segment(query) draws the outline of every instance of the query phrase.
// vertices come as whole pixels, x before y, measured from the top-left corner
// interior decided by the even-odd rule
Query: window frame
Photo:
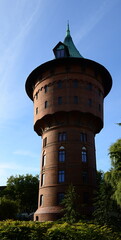
[[[64,183],[65,181],[65,171],[63,170],[59,170],[58,173],[58,183]]]
[[[80,135],[80,141],[83,142],[87,142],[87,134],[83,132],[81,132]]]
[[[63,150],[59,149],[58,154],[58,161],[62,163],[63,162],[65,162],[66,156],[66,154],[65,149],[61,149]]]
[[[67,133],[65,132],[59,132],[58,135],[58,142],[65,142],[67,139]]]

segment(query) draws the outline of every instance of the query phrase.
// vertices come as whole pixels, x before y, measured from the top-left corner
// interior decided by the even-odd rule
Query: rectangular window
[[[88,83],[87,88],[88,90],[92,90],[92,83]]]
[[[43,186],[45,182],[45,174],[42,174],[41,181],[41,186]]]
[[[36,94],[36,101],[38,98],[38,91]]]
[[[48,101],[45,101],[45,108],[49,107],[48,106]]]
[[[85,133],[80,133],[80,141],[83,142],[87,142],[87,134]]]
[[[98,109],[99,107],[99,111],[101,111],[101,105],[99,103]]]
[[[76,88],[78,87],[78,80],[74,79],[76,80],[73,80],[73,87]]]
[[[64,162],[65,160],[65,150],[59,150],[59,154],[58,159],[59,157],[59,162]]]
[[[87,161],[87,152],[83,150],[82,151],[82,162],[86,163]]]
[[[62,97],[58,97],[58,104],[61,105],[62,103]]]
[[[38,106],[36,109],[36,114],[38,114]]]
[[[65,180],[65,171],[64,170],[60,170],[58,173],[58,181],[59,183],[63,183]]]
[[[43,88],[45,89],[45,94],[48,90],[48,86],[47,85]]]
[[[85,170],[83,173],[82,171],[82,178],[83,184],[87,184],[88,182],[88,174]]]
[[[62,81],[60,79],[57,83],[58,88],[62,88]]]
[[[61,132],[63,133],[58,133],[58,140],[59,142],[66,141],[67,140],[67,136],[66,132]]]
[[[42,167],[44,167],[46,163],[46,155],[45,153],[42,157]]]
[[[44,205],[43,204],[43,195],[40,195],[40,206]]]
[[[64,193],[62,192],[60,193],[58,193],[57,198],[57,200],[58,204],[62,204],[61,203],[64,198]]]
[[[89,193],[88,192],[84,192],[83,195],[83,202],[84,204],[88,204],[89,200]]]
[[[74,104],[78,104],[78,96],[74,96]]]
[[[61,49],[56,51],[56,56],[57,58],[61,58],[65,56],[65,52],[64,49]]]
[[[47,144],[47,137],[43,139],[43,146],[44,148]]]

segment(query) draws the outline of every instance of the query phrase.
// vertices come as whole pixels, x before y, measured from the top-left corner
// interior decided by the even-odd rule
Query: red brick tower
[[[38,135],[42,137],[43,144],[42,149],[42,157],[39,192],[38,208],[34,215],[34,219],[39,221],[56,220],[59,216],[61,208],[60,202],[63,197],[66,190],[71,183],[74,185],[80,197],[81,212],[84,214],[88,214],[92,212],[92,200],[96,182],[96,169],[95,146],[95,134],[99,133],[103,126],[103,99],[110,91],[112,84],[112,79],[108,71],[103,66],[96,62],[83,58],[76,48],[70,35],[69,26],[68,27],[64,43],[59,42],[53,50],[55,55],[55,59],[45,63],[33,70],[26,80],[26,91],[31,100],[34,102],[34,129]]]

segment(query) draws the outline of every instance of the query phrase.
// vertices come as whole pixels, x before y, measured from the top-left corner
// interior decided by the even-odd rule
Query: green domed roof
[[[67,46],[69,53],[70,57],[72,57],[83,58],[75,46],[73,42],[72,38],[70,34],[69,23],[67,26],[66,36],[63,43]]]

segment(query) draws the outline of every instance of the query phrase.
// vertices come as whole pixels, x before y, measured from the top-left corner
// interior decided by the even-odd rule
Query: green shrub
[[[10,220],[6,221],[0,222],[0,240],[14,240],[12,239],[19,240],[70,240],[117,240],[121,240],[121,231],[120,233],[116,233],[106,226],[101,227],[100,225],[97,225],[89,223],[80,222],[73,224],[66,223],[50,222],[41,223],[39,222],[35,222],[29,221],[31,222],[23,221],[15,221]]]

